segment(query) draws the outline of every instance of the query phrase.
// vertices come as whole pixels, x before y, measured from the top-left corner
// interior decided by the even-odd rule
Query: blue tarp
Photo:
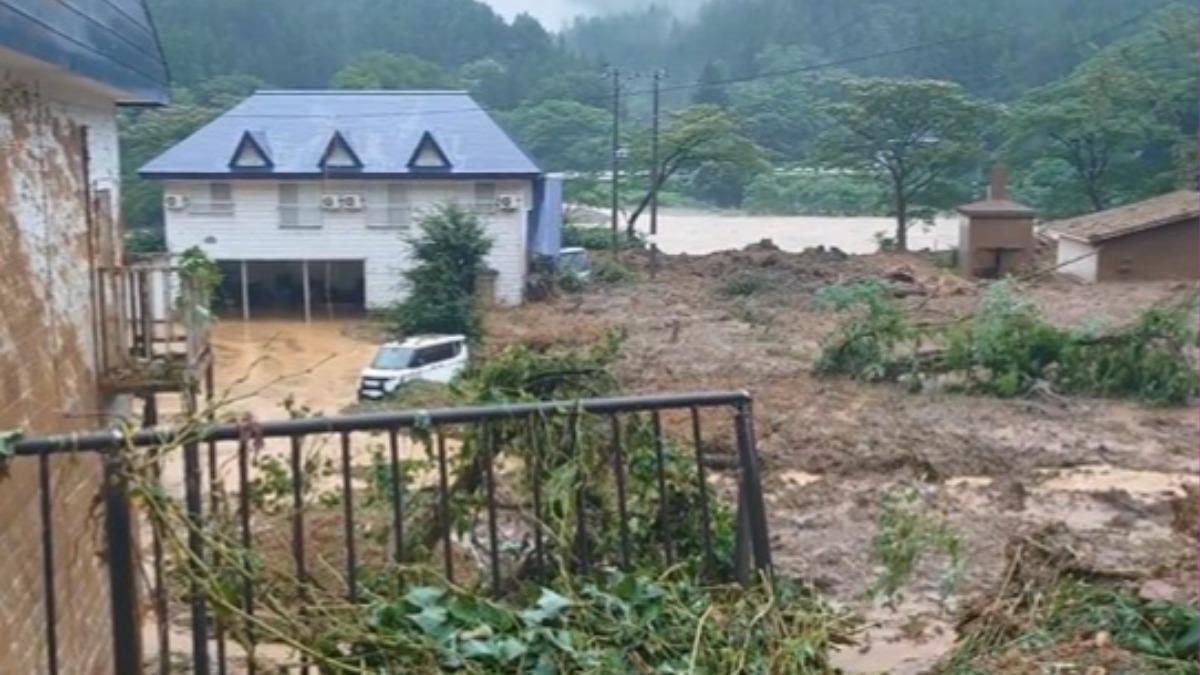
[[[535,184],[535,203],[539,206],[534,213],[533,224],[529,231],[530,235],[529,249],[533,255],[556,256],[561,246],[563,199],[563,176],[559,174],[547,174],[544,179]]]

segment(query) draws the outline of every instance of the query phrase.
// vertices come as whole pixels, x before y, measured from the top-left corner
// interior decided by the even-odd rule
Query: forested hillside
[[[912,216],[920,217],[974,194],[985,166],[1000,158],[1010,165],[1017,195],[1051,217],[1119,203],[1195,181],[1197,9],[1185,1],[1125,0],[710,0],[685,21],[662,8],[581,19],[556,36],[525,14],[508,23],[476,0],[227,0],[151,0],[177,91],[171,109],[127,113],[125,121],[126,219],[130,229],[153,230],[159,222],[157,190],[136,181],[136,167],[257,87],[460,88],[471,90],[548,170],[601,171],[609,165],[610,97],[606,65],[621,68],[623,141],[632,170],[647,168],[650,73],[663,69],[664,188],[670,198],[766,212],[893,213],[899,201]],[[892,120],[869,131],[886,134],[886,148],[848,144],[867,117]],[[901,187],[879,153],[882,148],[893,162],[916,163],[930,172]],[[636,217],[646,190],[632,187],[624,197],[628,217]],[[599,198],[598,184],[573,180],[572,193],[578,199]]]

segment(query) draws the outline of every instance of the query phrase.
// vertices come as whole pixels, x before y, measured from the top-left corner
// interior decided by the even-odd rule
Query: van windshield
[[[410,367],[415,351],[412,349],[404,347],[381,347],[371,364],[371,368],[386,370],[398,370]]]

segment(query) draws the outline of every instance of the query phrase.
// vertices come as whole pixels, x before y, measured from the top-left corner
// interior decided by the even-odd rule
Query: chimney
[[[988,198],[991,200],[1003,200],[1007,198],[1006,184],[1007,176],[1007,171],[1002,165],[997,164],[992,167],[990,184],[988,190]]]

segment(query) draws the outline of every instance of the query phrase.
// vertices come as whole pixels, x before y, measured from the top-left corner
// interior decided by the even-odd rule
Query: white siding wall
[[[1057,253],[1057,263],[1060,267],[1061,272],[1075,277],[1087,282],[1096,282],[1099,258],[1096,247],[1086,243],[1080,242],[1060,236],[1058,240]]]
[[[337,180],[325,181],[300,181],[306,216],[302,222],[319,226],[299,228],[280,227],[277,181],[263,180],[232,181],[233,214],[199,213],[187,210],[165,210],[167,244],[171,253],[179,253],[192,246],[199,246],[217,260],[364,260],[367,306],[379,308],[404,297],[401,274],[411,262],[404,238],[412,229],[368,227],[368,210],[387,207],[377,203],[387,190],[372,190],[368,181]],[[498,194],[520,194],[524,206],[515,212],[498,212],[479,216],[494,243],[487,264],[499,272],[495,299],[502,304],[517,304],[521,301],[525,275],[527,211],[532,201],[532,186],[529,180],[496,181]],[[475,181],[426,179],[404,182],[408,203],[418,210],[451,200],[473,203]],[[321,193],[360,194],[367,198],[366,210],[320,212],[314,201]],[[185,194],[195,205],[209,201],[209,182],[192,181],[167,181],[164,186],[166,194]]]

